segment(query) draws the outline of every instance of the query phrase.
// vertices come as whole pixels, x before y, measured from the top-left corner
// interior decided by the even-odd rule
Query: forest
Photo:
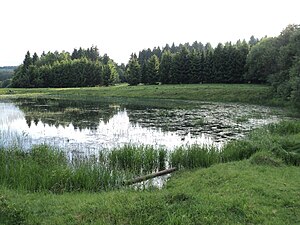
[[[60,53],[56,51],[55,53],[50,52],[46,53],[43,52],[41,56],[39,56],[35,53],[31,56],[29,50],[26,54],[22,65],[19,66],[15,71],[12,81],[12,87],[23,87],[27,88],[42,87],[86,87],[100,85],[112,85],[119,82],[122,82],[122,73],[116,63],[105,54],[102,58],[97,47],[92,46],[91,48],[85,49],[80,48],[74,50],[71,54],[64,51]]]
[[[300,25],[289,25],[276,37],[266,37],[259,39],[252,36],[248,42],[239,40],[235,43],[228,42],[224,44],[220,43],[214,48],[208,43],[204,44],[196,41],[192,44],[168,45],[162,48],[144,49],[137,54],[132,53],[127,65],[118,65],[106,55],[100,56],[98,48],[93,46],[87,49],[75,49],[72,53],[64,52],[44,53],[39,57],[35,52],[32,56],[28,50],[22,65],[16,69],[11,83],[11,87],[24,87],[28,88],[41,87],[85,87],[102,85],[107,86],[122,82],[127,82],[131,85],[146,84],[179,84],[212,83],[248,83],[267,84],[271,86],[275,96],[291,102],[300,107]]]

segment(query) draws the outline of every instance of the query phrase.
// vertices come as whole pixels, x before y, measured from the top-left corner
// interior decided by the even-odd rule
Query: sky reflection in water
[[[169,109],[150,107],[135,107],[126,105],[110,104],[77,104],[70,102],[61,102],[53,101],[37,102],[31,101],[4,102],[0,103],[0,145],[8,146],[16,144],[26,149],[35,144],[46,143],[69,151],[92,152],[104,149],[110,149],[128,144],[137,145],[152,145],[156,147],[163,147],[170,150],[182,145],[198,144],[203,145],[213,145],[219,147],[228,140],[239,138],[252,129],[268,123],[279,121],[279,117],[268,108],[233,104],[214,104],[210,103],[202,104],[194,109]]]

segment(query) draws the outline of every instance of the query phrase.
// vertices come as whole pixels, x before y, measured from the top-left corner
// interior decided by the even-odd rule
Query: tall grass
[[[127,170],[135,173],[136,174],[154,172],[152,171],[162,170],[166,168],[167,155],[167,151],[163,149],[156,149],[151,146],[133,146],[127,145],[119,149],[115,149],[109,152],[107,156],[107,162],[109,163],[109,167],[113,169],[121,170],[125,171]]]
[[[112,171],[100,163],[95,163],[88,160],[84,160],[71,166],[66,156],[63,152],[51,148],[45,145],[34,146],[30,152],[25,152],[17,148],[11,149],[0,149],[0,166],[1,184],[10,188],[34,191],[48,190],[55,193],[59,193],[67,191],[78,191],[82,190],[93,191],[99,191],[108,189],[116,186],[121,183],[118,179],[117,171]]]
[[[163,149],[156,149],[151,146],[125,146],[121,148],[106,152],[100,152],[97,156],[81,157],[74,156],[70,162],[65,153],[46,145],[39,145],[26,152],[18,148],[0,149],[0,168],[1,184],[9,188],[33,191],[42,191],[46,190],[55,193],[60,193],[74,191],[101,191],[120,187],[124,181],[134,177],[162,170],[168,167],[173,166],[180,168],[184,168],[207,167],[218,162],[218,152],[213,149],[202,148],[196,145],[186,148],[178,148],[171,152]]]
[[[172,152],[170,152],[170,165],[173,167],[177,167],[178,169],[185,168],[210,167],[213,164],[218,163],[220,160],[219,155],[219,151],[213,147],[201,147],[197,145],[191,145],[193,146],[181,147],[180,147],[176,149]]]
[[[247,137],[243,139],[230,142],[224,146],[221,152],[221,161],[226,162],[239,160],[246,159],[250,158],[253,154],[260,151],[271,152],[279,158],[283,160],[286,164],[298,166],[300,165],[300,121],[282,121],[281,123],[275,124],[266,125],[265,127],[252,131]]]
[[[118,188],[122,185],[124,180],[161,170],[170,167],[176,167],[179,169],[186,169],[204,167],[208,167],[214,164],[247,159],[256,154],[254,161],[278,164],[274,157],[290,165],[300,166],[300,122],[290,122],[286,121],[276,125],[270,125],[252,132],[245,139],[230,142],[220,150],[210,147],[203,147],[195,145],[177,148],[171,152],[164,149],[156,149],[150,146],[132,146],[128,145],[121,148],[105,152],[101,152],[95,156],[75,156],[70,160],[64,152],[45,145],[34,146],[29,152],[16,147],[7,149],[3,147],[0,150],[0,184],[9,188],[33,191],[48,191],[56,193],[60,193],[74,191],[100,191],[114,188]],[[269,155],[273,158],[268,159]]]
[[[70,162],[65,153],[61,151],[45,145],[33,146],[30,151],[26,152],[16,147],[8,149],[0,148],[0,184],[10,188],[34,191],[38,191],[47,190],[51,192],[58,193],[69,191],[79,191],[83,190],[90,191],[98,191],[121,187],[123,181],[133,177],[157,171],[166,168],[167,156],[167,151],[162,149],[155,149],[149,146],[142,147],[128,146],[107,152],[100,152],[98,156],[80,157],[74,156]]]

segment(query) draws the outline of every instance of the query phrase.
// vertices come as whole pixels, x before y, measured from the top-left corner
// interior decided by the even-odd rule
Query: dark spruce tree
[[[197,83],[201,82],[200,77],[201,72],[202,70],[201,59],[201,55],[200,51],[193,50],[190,54],[191,62],[191,78],[190,83]]]
[[[179,55],[179,59],[177,63],[179,64],[177,68],[177,75],[179,83],[190,83],[191,81],[191,60],[189,52],[187,48],[186,47],[182,47],[180,52],[178,53]]]
[[[160,80],[162,84],[167,84],[171,83],[171,73],[172,59],[172,55],[170,51],[168,50],[167,50],[163,52],[161,62],[159,68],[159,72]]]
[[[146,62],[148,61],[144,61],[141,65],[141,83],[146,84],[150,83],[149,82],[147,70],[148,63]]]
[[[148,84],[155,84],[159,82],[159,60],[157,56],[156,55],[152,55],[150,59],[148,61],[147,66],[147,70]]]
[[[15,87],[24,87],[26,88],[31,87],[31,78],[33,75],[29,73],[32,72],[33,72],[32,65],[33,67],[33,63],[30,52],[28,50],[22,65],[19,66],[15,71],[14,75],[12,79],[12,86]]]
[[[138,85],[141,81],[140,65],[138,61],[137,56],[134,54],[132,54],[130,59],[128,65],[126,72],[127,77],[127,81],[129,85]]]

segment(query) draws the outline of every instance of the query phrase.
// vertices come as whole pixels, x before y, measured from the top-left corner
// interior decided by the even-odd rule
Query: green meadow
[[[0,89],[0,95],[5,98],[10,97],[25,97],[62,98],[74,99],[79,98],[86,98],[90,100],[94,99],[114,97],[115,98],[130,98],[147,100],[148,99],[165,99],[188,100],[222,102],[234,102],[267,105],[282,105],[282,103],[275,100],[270,92],[270,87],[265,85],[239,84],[200,84],[178,85],[149,85],[129,86],[125,84],[106,87],[72,88],[54,88],[12,89]]]

